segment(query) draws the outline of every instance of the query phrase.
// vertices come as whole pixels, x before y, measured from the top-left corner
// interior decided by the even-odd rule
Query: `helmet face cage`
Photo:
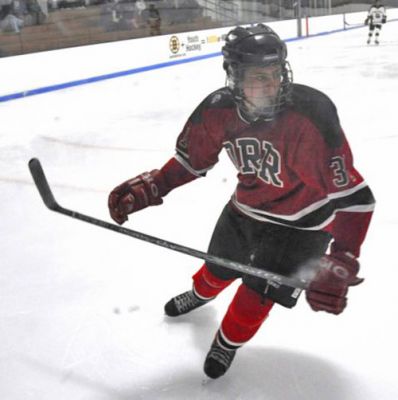
[[[272,29],[265,25],[260,24],[254,27],[246,28],[238,27],[232,30],[227,36],[225,46],[223,47],[224,65],[227,75],[227,86],[231,91],[241,116],[246,120],[252,121],[260,119],[265,120],[272,120],[276,114],[283,110],[289,95],[292,76],[290,65],[286,60],[287,52],[286,45]],[[261,82],[270,79],[277,82],[277,92],[267,95],[266,90],[257,92],[257,97],[250,97],[245,94],[245,88],[248,89],[248,82],[244,80],[248,71],[257,71],[258,75],[256,86],[261,86]],[[266,77],[269,73],[279,76]]]
[[[248,97],[245,93],[245,88],[248,89],[248,86],[245,82],[245,75],[251,67],[256,67],[256,65],[248,65],[233,66],[228,69],[226,85],[231,91],[241,116],[246,120],[252,121],[260,119],[267,120],[272,120],[278,113],[282,111],[287,101],[290,91],[290,85],[292,81],[292,74],[289,63],[285,61],[284,65],[274,64],[280,66],[279,75],[279,87],[277,93],[268,96],[263,93],[261,98],[256,98]],[[258,77],[261,79],[261,72]],[[257,67],[263,67],[261,64]]]

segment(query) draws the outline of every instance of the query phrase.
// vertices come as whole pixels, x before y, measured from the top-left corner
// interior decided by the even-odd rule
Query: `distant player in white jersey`
[[[375,44],[378,45],[379,43],[379,36],[382,26],[386,21],[386,11],[384,5],[380,4],[380,0],[376,0],[374,4],[370,8],[367,17],[365,21],[365,25],[369,25],[369,30],[367,44],[370,44],[372,38],[374,32],[375,34]]]

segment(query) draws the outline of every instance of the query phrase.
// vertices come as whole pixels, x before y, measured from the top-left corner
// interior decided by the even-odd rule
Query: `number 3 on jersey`
[[[339,156],[336,156],[332,158],[330,166],[332,168],[334,177],[333,182],[336,187],[341,187],[346,186],[349,182],[348,176],[346,171],[345,164],[343,157]]]

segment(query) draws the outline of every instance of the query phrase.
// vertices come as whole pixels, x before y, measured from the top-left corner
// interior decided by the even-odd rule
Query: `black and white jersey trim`
[[[180,164],[192,174],[196,176],[201,177],[205,176],[207,172],[208,171],[214,167],[212,166],[211,166],[205,169],[197,170],[193,168],[192,167],[186,160],[185,157],[188,157],[179,150],[177,150],[177,152],[174,157]]]
[[[316,202],[304,208],[295,214],[287,215],[277,214],[268,212],[248,206],[239,202],[236,197],[236,192],[232,197],[232,202],[236,208],[244,214],[255,220],[266,222],[270,222],[281,225],[304,230],[320,230],[332,222],[335,216],[338,211],[359,212],[371,212],[374,208],[374,198],[369,188],[365,182],[362,183],[352,188],[347,190],[329,194],[326,198]]]

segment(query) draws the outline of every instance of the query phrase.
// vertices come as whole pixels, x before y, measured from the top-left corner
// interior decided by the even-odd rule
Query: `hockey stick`
[[[72,210],[67,209],[59,205],[54,196],[47,180],[40,162],[36,157],[29,161],[29,168],[35,184],[45,205],[51,210],[91,224],[107,229],[175,251],[189,255],[245,274],[250,275],[269,280],[276,283],[298,288],[306,289],[309,283],[307,280],[292,277],[288,277],[223,258],[155,237],[94,218]]]

